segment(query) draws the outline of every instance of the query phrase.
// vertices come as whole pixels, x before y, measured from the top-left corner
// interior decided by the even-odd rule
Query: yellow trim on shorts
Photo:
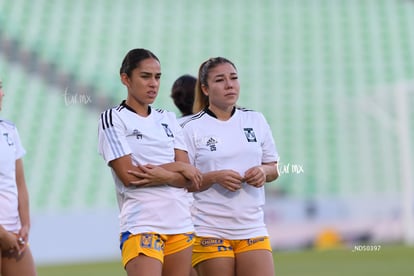
[[[159,260],[162,264],[164,261],[164,256],[176,253],[185,249],[193,245],[194,241],[194,233],[191,232],[182,234],[174,234],[166,235],[155,233],[143,233],[134,235],[127,232],[121,235],[121,243],[122,261],[124,268],[128,262],[141,254]]]
[[[193,247],[192,266],[195,267],[199,263],[206,260],[216,258],[234,258],[236,254],[249,251],[256,250],[268,250],[272,253],[272,248],[270,242],[269,237],[265,236],[252,238],[248,239],[234,240],[230,240],[211,237],[200,237],[196,236]]]

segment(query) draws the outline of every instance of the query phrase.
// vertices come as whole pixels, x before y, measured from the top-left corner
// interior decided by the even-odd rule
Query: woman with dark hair
[[[174,113],[160,109],[156,109],[151,106],[158,94],[161,75],[161,68],[159,60],[153,53],[145,49],[133,49],[125,56],[120,69],[121,82],[127,88],[127,98],[118,106],[107,110],[101,114],[99,125],[99,151],[110,168],[114,179],[120,211],[120,243],[123,264],[128,275],[168,276],[189,275],[191,268],[191,259],[194,230],[189,207],[190,203],[187,193],[189,188],[197,190],[202,180],[201,173],[189,163],[181,127],[179,126]]]
[[[178,118],[179,123],[184,122],[187,118],[193,114],[192,110],[193,106],[194,98],[196,83],[197,79],[191,75],[185,74],[176,79],[172,86],[171,91],[171,96],[175,104],[181,113],[182,117]]]

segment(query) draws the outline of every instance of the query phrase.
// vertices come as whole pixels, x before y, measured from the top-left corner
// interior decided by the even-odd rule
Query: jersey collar
[[[217,117],[208,107],[208,106],[204,108],[204,111],[209,115],[215,118],[217,118]],[[234,105],[232,112],[231,111],[231,116],[233,116],[236,110],[236,108]]]
[[[136,113],[136,112],[133,108],[126,104],[126,100],[123,100],[120,105],[123,107],[124,107],[130,111]],[[148,106],[148,115],[152,114],[151,113],[151,108],[152,107]]]

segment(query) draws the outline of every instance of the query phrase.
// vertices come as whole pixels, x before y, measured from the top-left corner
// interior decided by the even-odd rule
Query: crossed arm
[[[175,162],[159,165],[154,165],[150,164],[134,166],[130,154],[111,161],[109,164],[126,187],[130,186],[143,187],[163,185],[167,184],[176,187],[181,187],[198,189],[202,181],[202,175],[199,170],[189,164],[187,154],[185,151],[175,149]]]

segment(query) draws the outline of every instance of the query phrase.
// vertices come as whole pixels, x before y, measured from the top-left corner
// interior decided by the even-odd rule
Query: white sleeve
[[[272,131],[267,121],[263,115],[263,114],[259,113],[260,115],[261,120],[260,121],[262,125],[263,136],[264,138],[261,146],[262,146],[263,153],[262,158],[262,163],[277,162],[279,162],[280,157],[277,151],[274,139],[272,133]]]
[[[195,143],[194,139],[190,139],[194,136],[191,132],[192,129],[186,125],[183,128],[184,139],[187,147],[187,151],[190,163],[190,164],[195,165],[195,152],[196,146],[195,148]]]
[[[111,109],[110,109],[102,113],[99,121],[98,134],[98,151],[103,157],[107,164],[113,160],[132,153],[129,145],[127,142],[125,132],[125,128],[119,116],[116,116],[115,112]]]
[[[14,137],[13,138],[15,145],[16,152],[15,153],[15,160],[17,160],[21,158],[25,155],[26,152],[21,143],[20,137],[18,131],[16,127],[14,127],[14,131],[13,133]]]
[[[187,151],[187,147],[185,142],[182,129],[178,122],[176,115],[172,112],[169,112],[170,120],[172,125],[171,126],[174,136],[174,148],[177,149],[185,151]]]

